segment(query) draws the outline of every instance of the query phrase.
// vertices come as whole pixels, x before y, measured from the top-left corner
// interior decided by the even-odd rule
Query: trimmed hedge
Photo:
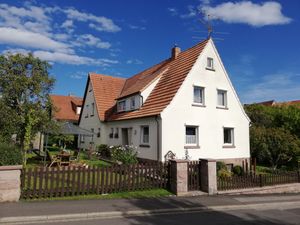
[[[13,145],[2,143],[0,143],[0,166],[15,165],[21,165],[23,162],[23,158],[21,150],[17,147]]]

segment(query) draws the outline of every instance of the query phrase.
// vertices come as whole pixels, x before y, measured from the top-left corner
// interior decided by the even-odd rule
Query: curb
[[[263,210],[272,209],[289,209],[300,208],[300,201],[291,201],[287,202],[281,202],[279,206],[277,202],[261,203],[241,205],[234,205],[212,206],[191,207],[185,208],[169,208],[165,209],[143,210],[136,210],[121,212],[117,211],[107,212],[102,212],[80,213],[70,214],[50,215],[32,216],[10,217],[4,217],[0,218],[0,224],[23,224],[34,223],[57,222],[65,222],[85,220],[102,219],[122,218],[138,216],[147,216],[163,214],[186,213],[202,212],[217,211],[228,211],[246,209],[258,209],[263,207]]]

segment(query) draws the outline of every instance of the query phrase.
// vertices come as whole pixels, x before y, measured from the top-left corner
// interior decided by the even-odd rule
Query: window
[[[135,103],[135,97],[132,97],[130,100],[130,109],[135,109],[136,108]]]
[[[111,131],[109,135],[110,138],[113,138],[114,130],[114,128],[111,128]]]
[[[91,116],[94,116],[95,106],[93,102],[91,105]]]
[[[84,143],[85,141],[85,136],[84,135],[80,135],[80,143]]]
[[[234,144],[234,129],[232,128],[224,128],[223,134],[224,138],[224,145],[229,145],[233,146]]]
[[[194,87],[194,94],[193,99],[194,103],[204,105],[204,89],[203,87],[195,86]]]
[[[94,129],[92,127],[91,129],[92,134],[91,139],[91,143],[93,143],[94,135]]]
[[[116,128],[114,134],[114,138],[119,138],[119,128]]]
[[[227,91],[223,90],[217,90],[217,105],[220,107],[226,108],[227,106]]]
[[[144,144],[149,144],[149,126],[142,126],[141,129],[141,143]]]
[[[76,114],[79,115],[80,115],[81,111],[81,107],[79,106],[77,106],[76,109]]]
[[[207,67],[205,68],[212,70],[214,70],[214,65],[213,58],[208,57],[207,60]]]
[[[196,126],[186,126],[185,131],[185,144],[190,145],[198,145],[198,127]]]
[[[86,105],[86,117],[85,115],[86,119],[89,115],[89,105]]]
[[[101,128],[98,128],[98,130],[97,137],[100,138],[101,136]]]
[[[124,100],[120,101],[118,103],[118,112],[121,112],[126,110],[126,101]]]

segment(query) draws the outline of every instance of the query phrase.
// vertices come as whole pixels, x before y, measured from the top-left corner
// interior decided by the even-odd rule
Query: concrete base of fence
[[[223,191],[218,191],[218,194],[235,195],[244,194],[242,195],[249,194],[274,194],[293,193],[300,193],[300,183],[289,183],[291,184],[286,184],[271,186],[267,186],[254,188],[240,189],[231,190]]]
[[[209,195],[213,195],[217,193],[217,183],[216,164],[216,160],[210,159],[200,159],[200,163],[201,181],[201,190],[207,192]]]
[[[171,192],[172,192],[178,196],[185,196],[188,191],[188,178],[187,174],[188,168],[188,161],[186,160],[170,160],[171,162]]]
[[[22,166],[21,165],[17,165],[15,166],[0,166],[0,202],[14,202],[19,201],[21,192],[20,185],[21,185],[20,178]]]

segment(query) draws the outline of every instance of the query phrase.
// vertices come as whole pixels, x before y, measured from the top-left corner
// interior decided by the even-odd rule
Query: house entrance
[[[122,128],[122,145],[132,145],[132,128]]]

